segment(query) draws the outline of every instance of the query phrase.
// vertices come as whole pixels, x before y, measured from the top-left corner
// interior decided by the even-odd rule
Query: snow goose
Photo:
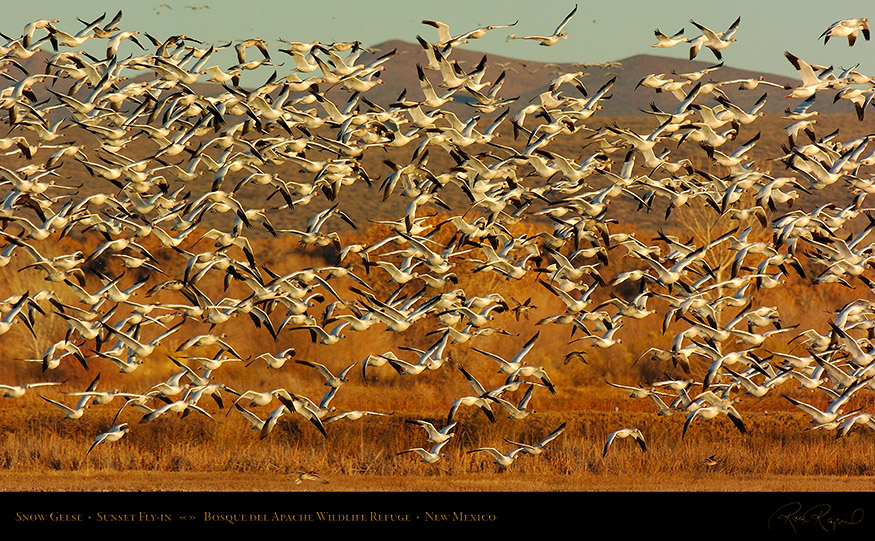
[[[640,447],[643,452],[647,452],[645,439],[643,433],[637,428],[623,428],[610,433],[606,441],[603,451],[603,459],[607,454],[608,450],[615,439],[620,438],[632,437]]]
[[[28,327],[32,329],[32,324],[23,309],[29,298],[27,294],[21,296],[17,302],[13,305],[0,322],[0,335],[5,334],[11,329],[16,319],[21,318]]]
[[[96,446],[102,443],[107,443],[117,441],[123,437],[130,429],[128,423],[122,423],[114,426],[106,432],[97,435],[94,442],[86,453],[86,456],[92,452]]]
[[[96,37],[95,28],[102,18],[99,19],[89,24],[74,35],[68,33],[55,28],[53,24],[47,24],[45,28],[49,34],[49,38],[56,51],[59,44],[69,47],[79,47],[91,38]]]
[[[622,338],[614,338],[615,333],[621,328],[623,327],[622,322],[616,325],[612,325],[608,319],[607,330],[601,335],[592,335],[585,326],[580,325],[577,327],[584,329],[588,334],[575,341],[591,339],[593,340],[592,344],[601,349],[606,349],[617,344],[622,342]],[[617,314],[617,316],[621,316],[623,314]]]
[[[265,421],[258,416],[252,412],[235,403],[234,405],[235,407],[251,425],[251,429],[261,431],[265,425]],[[277,409],[286,407],[282,405]]]
[[[281,38],[278,40],[289,46],[290,50],[302,53],[310,53],[314,46],[321,45],[321,41],[305,42],[299,42],[289,41]]]
[[[717,33],[704,26],[699,24],[692,20],[689,21],[702,32],[702,36],[691,40],[690,60],[694,59],[703,46],[708,47],[713,53],[718,60],[722,60],[722,55],[721,51],[737,40],[733,37],[740,23],[740,17],[738,17],[726,31],[722,33]]]
[[[870,105],[875,97],[875,91],[871,88],[867,89],[863,89],[852,87],[848,87],[837,93],[834,99],[834,103],[841,99],[846,99],[850,101],[854,104],[858,119],[858,120],[863,121],[865,111],[868,105]]]
[[[522,39],[538,41],[540,46],[551,46],[556,44],[561,39],[567,39],[568,35],[562,32],[562,31],[575,14],[578,8],[577,3],[573,9],[563,20],[557,27],[551,35],[547,36],[517,36],[514,34],[509,34],[507,39]]]
[[[752,347],[757,347],[763,344],[767,338],[773,335],[789,331],[798,326],[798,324],[790,327],[776,329],[760,333],[749,332],[736,329],[730,329],[731,333],[739,338],[739,343],[743,343]]]
[[[655,390],[642,387],[637,387],[622,385],[606,381],[607,384],[613,387],[621,389],[630,392],[629,397],[632,398],[642,398],[650,396],[656,394],[668,395],[669,394],[656,391]]]
[[[868,42],[870,38],[870,30],[867,17],[861,18],[854,18],[836,21],[827,28],[819,37],[824,39],[824,45],[828,42],[831,37],[847,37],[849,46],[853,46],[860,32]]]
[[[193,336],[181,344],[175,351],[185,351],[194,347],[199,347],[218,346],[221,351],[226,351],[238,359],[242,358],[234,349],[233,347],[224,340],[225,336],[224,334],[202,334]]]
[[[522,399],[515,405],[509,401],[492,394],[487,397],[494,401],[504,408],[508,414],[508,418],[515,419],[523,419],[529,416],[530,414],[535,413],[535,409],[530,409],[528,405],[531,399],[535,385],[533,382],[528,382],[529,387]]]
[[[67,419],[80,419],[84,414],[89,402],[89,397],[81,397],[74,409],[62,403],[52,400],[41,395],[38,395],[43,399],[61,410]]]
[[[386,413],[362,410],[354,410],[350,411],[342,412],[323,419],[322,423],[328,423],[344,419],[352,421],[357,420],[369,415],[380,416],[390,416],[394,414],[394,412],[390,413]]]
[[[249,400],[249,406],[264,406],[270,403],[275,398],[279,396],[284,396],[291,400],[291,395],[285,388],[280,388],[265,392],[261,392],[253,390],[249,390],[240,395],[235,401],[235,405],[241,401]]]
[[[392,368],[402,376],[413,375],[417,375],[422,373],[428,369],[430,361],[428,356],[423,355],[417,362],[413,363],[402,360],[398,358],[390,352],[391,356],[388,357],[380,355],[374,356],[387,362],[388,362]],[[374,363],[370,363],[373,367]]]
[[[746,110],[733,103],[727,98],[719,95],[716,99],[726,110],[732,121],[742,124],[749,124],[766,114],[762,110],[765,104],[767,97],[767,93],[764,93],[750,108]]]
[[[324,345],[333,345],[339,342],[343,337],[342,330],[350,325],[351,321],[343,321],[332,328],[330,332],[317,325],[305,325],[291,328],[290,330],[306,329],[310,331],[313,343],[319,342]]]
[[[747,393],[758,398],[764,396],[774,384],[783,382],[782,378],[774,379],[774,378],[767,380],[761,385],[756,383],[748,376],[742,373],[738,373],[725,366],[725,370],[730,373],[741,386],[745,388]]]
[[[279,369],[296,354],[294,347],[290,347],[280,352],[275,356],[268,352],[263,353],[256,357],[251,361],[248,362],[246,366],[248,366],[257,360],[261,359],[267,362],[267,369]]]
[[[369,355],[361,361],[362,367],[362,375],[363,379],[367,379],[366,371],[368,367],[379,367],[385,365],[391,360],[399,361],[399,360],[392,351],[388,351],[378,355]]]
[[[221,383],[195,383],[184,392],[183,399],[195,404],[204,396],[210,396],[216,403],[219,408],[224,408],[224,404],[221,391],[226,391],[236,396],[240,396],[238,392]],[[204,375],[203,378],[209,381],[211,370],[207,370]]]
[[[140,49],[145,50],[141,43],[139,41],[136,36],[140,31],[121,31],[108,38],[107,44],[106,57],[108,59],[114,59],[116,56],[122,40],[130,40],[140,47]]]
[[[847,434],[852,428],[858,424],[865,425],[872,429],[875,429],[875,418],[873,418],[874,413],[856,413],[849,416],[839,425],[837,434],[835,438],[839,438]]]
[[[492,447],[487,447],[470,450],[468,453],[469,454],[480,452],[485,452],[491,455],[495,459],[493,464],[496,464],[503,468],[508,468],[514,461],[518,454],[525,451],[523,447],[518,447],[505,454]]]
[[[664,35],[658,28],[653,31],[658,42],[650,46],[656,48],[669,48],[679,44],[689,42],[690,39],[684,37],[684,28],[682,28],[677,32],[671,36]]]
[[[525,452],[531,455],[536,456],[542,454],[546,449],[547,445],[562,434],[566,427],[567,423],[564,422],[552,432],[543,438],[537,443],[533,445],[515,442],[505,438],[505,441],[513,445],[520,447]]]
[[[790,90],[786,85],[772,82],[767,80],[762,76],[757,78],[737,79],[722,81],[718,84],[722,86],[738,84],[738,90],[755,90],[759,85],[771,86],[787,90]]]
[[[491,423],[495,423],[495,418],[491,408],[489,400],[480,396],[464,396],[453,401],[447,417],[447,424],[453,423],[453,418],[460,407],[466,407],[475,406],[481,409],[490,421]]]
[[[672,118],[669,118],[649,134],[645,135],[640,135],[631,131],[608,125],[607,129],[620,137],[628,143],[634,146],[637,151],[642,152],[653,149],[655,145],[664,139],[661,135],[672,123]],[[694,95],[692,91],[689,94]]]
[[[84,396],[80,397],[74,409],[63,404],[40,395],[38,396],[57,407],[65,414],[65,418],[72,419],[78,419],[82,417],[85,411],[90,405],[90,396]],[[91,382],[86,389],[86,392],[90,392],[95,391],[100,379],[100,374],[98,374]]]
[[[135,393],[121,392],[117,390],[105,391],[102,392],[94,390],[89,391],[65,393],[71,396],[87,397],[94,398],[91,402],[92,405],[101,405],[110,403],[114,398],[119,397],[127,399],[136,398],[150,399],[154,397]]]
[[[490,358],[499,364],[499,373],[503,373],[508,375],[512,374],[518,369],[524,365],[524,357],[530,352],[540,335],[540,331],[529,339],[510,361],[508,361],[498,355],[474,348],[474,350]]]
[[[61,385],[63,382],[34,382],[21,385],[6,385],[0,384],[0,392],[2,392],[4,397],[9,398],[19,398],[23,396],[28,389],[41,386],[52,386]]]
[[[444,456],[441,452],[442,448],[446,445],[449,439],[437,443],[429,450],[422,448],[414,448],[399,452],[397,455],[401,455],[413,452],[418,454],[421,458],[422,462],[432,464],[440,460]]]
[[[280,417],[290,411],[286,405],[282,404],[270,412],[267,418],[258,426],[258,417],[248,412],[240,406],[235,404],[237,408],[252,424],[252,428],[260,430],[260,439],[264,439],[272,430],[276,425]]]
[[[746,429],[738,412],[731,404],[716,404],[708,406],[701,406],[693,410],[687,417],[684,426],[682,437],[684,437],[691,424],[696,418],[711,419],[722,413],[728,416],[735,426],[742,434],[746,433]]]
[[[420,426],[425,429],[428,435],[428,441],[438,444],[446,442],[456,434],[452,432],[452,429],[457,425],[457,421],[447,424],[442,428],[438,430],[432,423],[424,420],[407,420],[406,422],[410,424],[415,424]]]
[[[434,53],[440,68],[440,72],[442,77],[442,82],[437,86],[451,90],[458,89],[472,82],[485,68],[485,55],[482,59],[478,68],[467,73],[464,73],[455,61],[451,62],[444,57],[438,49],[434,48]]]
[[[45,29],[50,25],[60,22],[58,19],[40,19],[27,23],[24,27],[21,37],[21,43],[25,48],[29,48],[36,30]]]
[[[812,65],[799,58],[788,51],[784,51],[784,55],[791,63],[801,78],[801,85],[790,89],[790,93],[785,97],[807,99],[813,97],[817,91],[830,87],[830,81],[822,79],[815,71]]]
[[[467,42],[466,35],[452,36],[449,29],[449,25],[440,21],[434,20],[422,20],[421,23],[432,27],[436,29],[438,34],[438,42],[433,45],[442,48],[453,47]]]
[[[871,378],[867,378],[859,381],[847,387],[840,396],[832,400],[826,410],[822,411],[811,405],[792,398],[786,395],[781,395],[791,403],[810,415],[814,424],[825,424],[833,421],[840,416],[843,412],[841,408],[851,397],[858,390],[869,385]]]
[[[356,366],[357,362],[351,364],[345,368],[336,376],[324,365],[316,362],[303,360],[297,360],[296,363],[316,369],[325,380],[324,385],[334,388],[341,386],[344,383],[348,381],[347,375],[352,368]]]
[[[323,408],[322,405],[327,405],[327,401],[330,400],[337,388],[332,388],[322,400],[318,407],[308,398],[293,394],[286,396],[282,394],[277,396],[280,402],[284,404],[290,412],[294,412],[299,414],[309,421],[319,430],[323,437],[327,438],[327,434],[320,416],[320,412],[329,410]]]
[[[150,422],[169,412],[181,413],[189,411],[195,411],[213,420],[215,420],[208,412],[200,407],[185,400],[178,400],[164,405],[144,415],[139,422],[142,423]]]
[[[539,379],[545,387],[547,387],[551,394],[557,394],[555,387],[545,369],[541,366],[523,365],[515,370],[507,377],[506,382],[508,384],[516,381],[520,378],[531,377],[535,377]]]

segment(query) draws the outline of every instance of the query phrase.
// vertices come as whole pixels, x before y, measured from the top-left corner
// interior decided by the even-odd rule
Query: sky
[[[159,39],[182,33],[202,41],[219,43],[261,36],[274,48],[285,47],[279,40],[332,42],[358,40],[370,46],[395,38],[415,43],[417,34],[430,42],[437,41],[436,29],[421,23],[424,18],[447,22],[453,35],[485,25],[517,24],[512,28],[493,30],[483,38],[469,42],[467,49],[529,61],[591,63],[620,60],[638,54],[655,54],[687,59],[689,48],[682,45],[669,49],[652,48],[656,27],[670,35],[683,28],[688,38],[699,34],[690,19],[715,31],[725,31],[737,16],[742,16],[735,43],[724,51],[725,65],[794,77],[796,73],[783,54],[786,49],[809,63],[848,69],[859,62],[859,70],[866,74],[875,73],[875,43],[859,39],[855,47],[849,47],[846,39],[832,39],[826,44],[818,37],[831,24],[840,19],[872,16],[875,6],[871,1],[849,0],[830,2],[803,0],[736,0],[732,2],[612,0],[608,2],[580,2],[576,13],[564,30],[569,37],[548,48],[527,40],[506,40],[508,34],[541,35],[550,34],[574,7],[574,1],[490,0],[443,0],[439,1],[352,0],[284,1],[248,0],[126,0],[98,1],[41,0],[30,2],[5,3],[0,32],[11,38],[19,37],[25,23],[44,18],[59,19],[58,28],[75,34],[82,26],[76,19],[92,20],[105,11],[109,20],[119,8],[124,12],[120,29],[145,31]],[[703,51],[697,59],[709,62],[715,60],[710,51]],[[124,45],[131,54],[140,50],[130,43]]]

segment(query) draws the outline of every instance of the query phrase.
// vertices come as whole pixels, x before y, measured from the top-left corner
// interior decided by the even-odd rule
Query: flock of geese
[[[265,439],[283,415],[303,417],[327,438],[335,423],[394,413],[363,410],[339,411],[330,404],[343,385],[387,365],[406,378],[444,369],[471,383],[471,394],[447,399],[447,415],[408,421],[426,430],[428,446],[397,451],[433,464],[440,460],[465,409],[524,421],[532,412],[533,397],[562,393],[563,380],[525,359],[538,344],[537,331],[510,360],[477,346],[477,337],[510,333],[494,323],[503,311],[528,319],[532,300],[507,302],[500,291],[464,291],[454,268],[494,274],[506,281],[534,278],[556,303],[538,325],[562,325],[581,334],[582,347],[565,358],[585,360],[591,348],[612,348],[639,319],[663,316],[663,331],[680,326],[669,349],[650,348],[638,358],[673,363],[687,375],[635,386],[609,382],[632,397],[652,399],[659,416],[686,415],[683,433],[723,414],[744,434],[741,400],[765,396],[787,382],[804,387],[829,403],[825,410],[788,396],[790,402],[812,416],[813,427],[844,435],[859,424],[875,428],[874,412],[842,411],[860,391],[875,389],[874,302],[861,297],[833,313],[826,333],[784,325],[779,307],[757,305],[756,291],[779,286],[791,272],[814,281],[875,289],[865,274],[875,257],[869,237],[875,222],[865,203],[875,184],[865,172],[875,161],[868,136],[852,140],[814,134],[815,95],[853,101],[861,121],[875,94],[873,79],[857,71],[810,64],[787,52],[802,82],[793,89],[763,80],[715,81],[721,65],[687,74],[653,74],[638,82],[637,92],[666,92],[679,98],[676,110],[650,109],[656,125],[648,134],[613,125],[593,130],[586,122],[610,96],[615,76],[588,93],[581,70],[547,80],[538,99],[522,107],[500,93],[506,72],[491,81],[485,78],[487,59],[467,71],[452,59],[453,48],[523,21],[454,33],[441,21],[422,21],[438,31],[435,42],[417,36],[423,52],[416,71],[421,86],[382,106],[367,98],[395,51],[370,51],[357,42],[284,42],[278,51],[260,37],[211,46],[185,34],[162,38],[121,28],[122,12],[110,20],[34,21],[0,47],[7,86],[0,93],[0,107],[8,116],[9,133],[0,142],[9,159],[24,159],[23,167],[1,166],[2,265],[46,280],[44,291],[17,291],[1,302],[0,335],[18,326],[36,335],[43,318],[62,318],[68,329],[30,363],[29,380],[0,385],[5,397],[18,400],[31,389],[71,420],[88,415],[88,409],[122,401],[111,427],[96,436],[86,455],[169,413],[215,416],[201,398],[208,396],[224,409],[223,396],[234,396],[231,408]],[[373,327],[400,334],[414,327],[430,329],[435,343],[425,351],[401,345],[410,362],[389,351],[354,362],[333,358],[329,347],[322,363],[295,359],[295,349],[266,345],[258,355],[243,358],[221,330],[251,324],[277,337],[297,331],[328,347]],[[634,201],[642,212],[700,205],[713,221],[727,215],[738,225],[716,238],[686,240],[662,233],[652,241],[618,231],[610,204],[620,198]],[[790,173],[774,177],[747,156],[760,137],[737,143],[742,130],[753,131],[766,95],[750,108],[731,102],[719,88],[732,84],[748,90],[778,86],[799,104],[786,112],[788,144],[776,159]],[[370,183],[378,199],[405,198],[405,215],[382,223],[385,239],[369,244],[344,243],[336,227],[358,227],[344,210],[343,186]],[[99,374],[83,392],[51,377],[59,365],[70,371],[115,367],[129,379],[145,363],[165,362],[153,355],[159,346],[172,353],[173,375],[135,392],[101,391]],[[284,388],[236,390],[222,376],[225,362],[267,370],[314,370],[328,389],[318,402]],[[279,273],[262,264],[248,237],[254,235],[291,236],[305,246],[334,248],[337,259],[327,266]],[[694,21],[698,36],[656,34],[656,47],[689,46],[692,59],[705,47],[721,62],[735,41],[741,18],[720,33]],[[480,447],[466,452],[487,454],[505,469],[521,456],[538,457],[567,428],[565,422],[537,442],[504,441],[508,448]],[[501,386],[483,385],[469,368],[449,362],[452,348],[472,348],[502,376]],[[786,211],[788,202],[835,184],[846,186],[852,202]],[[410,163],[395,164],[382,181],[364,169],[363,156],[406,147]],[[819,38],[870,39],[866,18],[835,22]],[[210,298],[198,286],[207,274],[245,289],[245,298]],[[97,249],[56,255],[58,238],[88,234],[100,239]],[[578,156],[562,156],[551,143],[584,132],[592,143]],[[605,438],[603,457],[617,440],[631,438],[646,452],[645,436],[637,427],[619,427]],[[704,169],[670,155],[678,147],[703,147],[711,163]],[[549,36],[519,36],[548,47],[565,38],[576,6]],[[302,230],[276,228],[269,217],[285,212],[310,217]],[[468,209],[454,209],[441,198],[446,186],[459,187],[471,201]],[[618,250],[638,267],[615,275],[606,262],[610,250]],[[465,119],[441,107],[465,94],[477,112]],[[249,208],[240,201],[243,192],[284,202],[276,208]],[[262,86],[239,87],[243,72],[274,71]],[[446,171],[428,170],[428,154],[446,153],[456,165]],[[105,188],[85,197],[70,176],[86,170],[88,184]],[[214,52],[233,47],[237,64],[213,65]],[[204,216],[228,216],[225,228],[199,229]],[[149,144],[150,153],[131,156],[125,148],[136,138]],[[39,72],[26,69],[21,61],[41,52],[46,59]],[[729,264],[715,268],[711,255],[720,248],[734,253]],[[537,236],[513,232],[524,222],[547,224]],[[796,355],[779,351],[792,335],[805,347]],[[345,89],[348,103],[333,103],[324,90]],[[395,292],[380,296],[373,284],[388,280]],[[291,57],[295,66],[280,72],[279,54]],[[213,93],[194,92],[195,83],[212,83]],[[101,272],[114,260],[122,267],[115,276]],[[437,230],[454,232],[449,243],[438,243]],[[451,215],[437,226],[432,219],[439,208]],[[506,122],[513,130],[513,142],[497,130]],[[89,134],[67,143],[66,129]],[[620,297],[621,285],[634,285],[634,296]],[[299,171],[293,178],[279,176],[280,166]],[[144,247],[146,238],[158,242],[160,254]],[[707,367],[703,381],[693,381],[700,363]],[[100,42],[98,57],[82,50]],[[207,179],[209,186],[197,192],[196,179]],[[594,293],[611,296],[597,305]],[[766,234],[752,233],[758,221]]]

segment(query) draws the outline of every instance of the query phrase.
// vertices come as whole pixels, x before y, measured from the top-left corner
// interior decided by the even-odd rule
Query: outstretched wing
[[[576,4],[573,10],[567,15],[554,32],[554,35],[557,35],[561,33],[563,29],[569,22],[576,12],[579,6]]]

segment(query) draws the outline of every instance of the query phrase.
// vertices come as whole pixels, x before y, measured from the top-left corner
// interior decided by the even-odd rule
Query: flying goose
[[[466,407],[475,406],[481,409],[492,424],[496,421],[488,399],[478,396],[464,396],[453,401],[448,414],[446,423],[449,424],[453,422],[453,417],[460,407]]]
[[[689,42],[690,39],[684,37],[684,28],[682,28],[677,32],[670,36],[663,34],[658,28],[653,31],[658,42],[650,46],[656,48],[669,48],[679,44]]]
[[[711,419],[722,413],[728,416],[738,430],[743,434],[747,432],[740,415],[733,405],[729,404],[716,404],[708,406],[702,406],[695,409],[687,416],[684,426],[682,437],[684,437],[691,424],[696,418]]]
[[[493,464],[496,464],[503,468],[508,468],[514,461],[518,454],[525,451],[523,447],[518,447],[505,454],[492,447],[485,447],[483,448],[479,448],[468,451],[468,454],[480,452],[485,452],[491,455],[495,459]]]
[[[853,46],[860,32],[868,42],[870,38],[870,30],[867,17],[861,18],[854,18],[836,21],[829,26],[819,37],[824,39],[824,44],[828,43],[830,37],[847,37],[849,46]]]
[[[841,408],[851,397],[855,393],[860,389],[870,384],[870,379],[863,379],[846,388],[840,396],[831,401],[826,410],[822,411],[815,407],[785,395],[781,395],[792,404],[796,406],[811,416],[813,424],[823,424],[832,422],[843,413]]]
[[[139,422],[144,423],[150,422],[169,412],[182,413],[190,411],[198,412],[212,420],[216,420],[207,411],[196,405],[185,400],[180,400],[168,403],[142,416]]]
[[[101,433],[96,436],[95,440],[87,452],[85,456],[89,455],[94,449],[98,445],[102,443],[107,443],[117,441],[130,431],[129,423],[122,423],[112,427],[106,432]]]
[[[562,434],[566,427],[567,423],[564,422],[552,432],[538,441],[538,443],[533,445],[531,444],[518,443],[505,438],[505,441],[513,445],[515,445],[523,449],[523,451],[531,455],[536,456],[542,454],[546,449],[547,445]]]
[[[345,368],[336,376],[323,364],[304,360],[297,360],[296,363],[316,369],[326,380],[324,385],[334,388],[338,387],[348,381],[347,375],[352,368],[356,366],[357,362],[354,362]]]
[[[277,399],[288,408],[288,411],[297,413],[309,421],[319,430],[323,437],[327,438],[327,433],[320,415],[323,404],[328,404],[324,397],[320,406],[314,405],[308,398],[293,394],[282,393],[277,395]],[[326,395],[329,401],[337,389],[335,386]]]
[[[702,32],[701,36],[690,40],[691,46],[689,58],[691,61],[696,57],[703,46],[708,47],[718,60],[722,60],[722,55],[721,51],[737,40],[734,36],[739,26],[741,17],[739,16],[730,26],[726,32],[716,33],[712,30],[691,20],[689,21]]]
[[[495,395],[488,395],[488,398],[496,402],[506,410],[508,414],[508,418],[515,419],[524,419],[536,411],[528,407],[528,405],[532,397],[535,383],[531,382],[528,382],[529,387],[523,397],[516,406],[509,401]]]
[[[440,460],[444,456],[441,452],[442,448],[448,443],[449,439],[437,443],[428,450],[421,448],[414,448],[399,452],[397,455],[401,455],[413,452],[417,454],[421,457],[421,461],[428,464],[432,464]]]
[[[328,423],[344,419],[353,421],[369,415],[382,416],[389,416],[394,414],[394,412],[390,413],[386,413],[363,410],[353,410],[332,415],[323,419],[323,423]]]
[[[4,397],[9,398],[19,398],[23,396],[28,389],[41,386],[53,386],[62,385],[64,382],[33,382],[21,385],[6,385],[0,384],[0,392],[2,392]]]
[[[551,46],[556,44],[561,39],[567,39],[568,35],[562,32],[565,27],[570,21],[577,11],[578,7],[576,3],[573,9],[556,28],[552,34],[548,36],[517,36],[514,34],[509,34],[507,39],[524,39],[538,41],[540,46]]]
[[[82,396],[78,401],[74,409],[59,402],[47,398],[41,395],[38,395],[44,400],[57,407],[65,414],[65,418],[74,420],[82,417],[90,404],[90,396]],[[98,374],[91,382],[85,391],[94,391],[99,383],[100,375]]]
[[[439,430],[430,422],[423,420],[406,420],[407,423],[419,425],[425,429],[428,435],[428,439],[427,441],[435,443],[442,443],[447,441],[456,434],[450,431],[457,426],[457,422],[454,422],[447,424]]]
[[[637,428],[623,428],[610,433],[606,441],[603,451],[603,459],[607,454],[608,450],[615,439],[620,438],[632,437],[640,447],[643,452],[647,452],[645,439],[643,433]]]

